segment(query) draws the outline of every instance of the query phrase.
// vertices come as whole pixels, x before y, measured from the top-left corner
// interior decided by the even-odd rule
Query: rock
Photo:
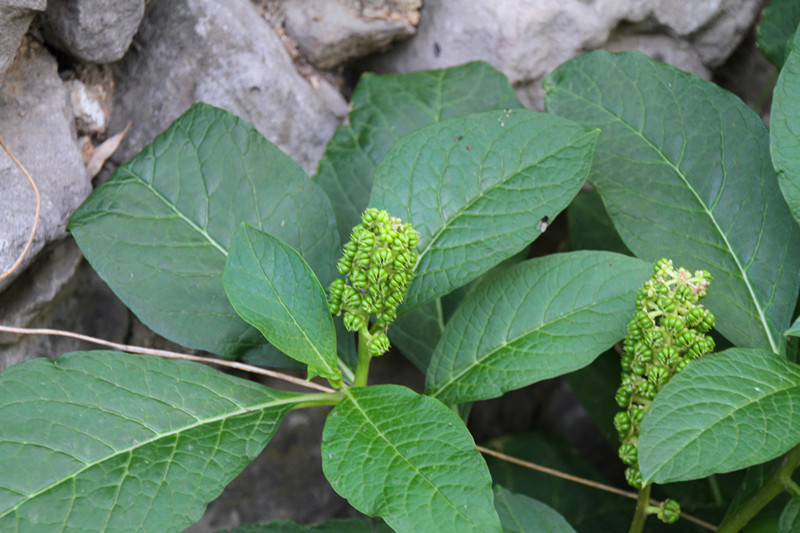
[[[106,63],[119,60],[129,47],[144,14],[145,0],[49,0],[43,18],[42,30],[45,38],[49,43],[61,49],[82,62]]]
[[[7,290],[0,294],[0,324],[18,327],[63,329],[101,338],[115,342],[123,342],[129,327],[129,313],[123,304],[119,301],[82,258],[81,252],[70,237],[48,246],[31,266]],[[54,358],[70,351],[101,348],[96,345],[70,338],[58,336],[0,334],[0,370],[33,357],[47,357]]]
[[[47,4],[47,0],[9,0],[0,5],[0,82],[4,74],[12,63],[23,36],[36,13],[44,10]]]
[[[321,68],[330,68],[344,63],[352,59],[365,56],[395,41],[407,38],[415,34],[422,0],[285,0],[282,5],[285,18],[285,30],[312,63]]]
[[[0,136],[26,168],[37,184],[41,195],[41,212],[34,241],[23,262],[12,275],[0,281],[0,291],[28,265],[46,244],[64,237],[67,220],[72,213],[90,193],[91,187],[76,141],[76,136],[68,94],[58,74],[56,62],[44,48],[34,43],[23,43],[15,63],[6,73],[4,82],[0,87]],[[0,272],[5,272],[19,256],[27,241],[33,224],[36,204],[33,190],[24,175],[5,153],[0,153],[0,211],[3,215],[3,222],[0,226]]]
[[[147,4],[147,11],[134,45],[114,71],[116,83],[110,130],[121,131],[130,119],[135,122],[115,157],[114,162],[125,161],[137,153],[159,133],[165,129],[194,102],[202,101],[231,111],[254,125],[265,137],[285,151],[310,173],[314,170],[328,140],[347,111],[347,105],[334,86],[318,78],[304,79],[296,71],[290,57],[271,27],[258,13],[250,0],[215,1],[211,0],[153,0]]]
[[[606,46],[614,48],[641,46],[644,52],[674,63],[679,68],[707,75],[708,70],[724,61],[752,24],[762,4],[761,0],[724,0],[717,2],[694,0],[676,3],[670,0],[538,0],[533,7],[529,0],[498,0],[489,4],[480,0],[440,0],[426,3],[422,11],[417,36],[398,45],[388,53],[371,58],[367,66],[383,72],[400,72],[447,67],[478,59],[486,60],[507,75],[525,104],[542,110],[541,79],[561,63],[586,51]]]
[[[73,80],[68,80],[65,84],[68,90],[78,133],[83,134],[96,134],[105,132],[107,125],[107,115],[108,109],[104,107],[102,99],[90,88],[78,79]]]

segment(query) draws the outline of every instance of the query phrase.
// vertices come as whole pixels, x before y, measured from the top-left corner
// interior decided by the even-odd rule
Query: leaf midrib
[[[470,518],[463,514],[460,510],[432,481],[411,462],[400,451],[372,421],[368,414],[364,411],[348,389],[344,389],[344,393],[351,401],[354,406],[373,429],[390,448],[395,451],[397,457],[399,457],[409,466],[415,471],[420,478],[425,480],[433,489],[438,494],[446,501],[456,513],[461,516],[469,523],[478,529],[478,527]]]
[[[762,324],[765,335],[773,352],[777,354],[779,351],[772,336],[763,310],[755,294],[746,272],[733,249],[725,234],[722,230],[713,214],[708,208],[682,171],[669,160],[663,152],[638,130],[599,102],[592,101],[580,94],[562,88],[561,90],[585,102],[602,110],[615,119],[643,141],[681,179],[711,221],[714,228],[720,236],[741,275]]]
[[[497,347],[488,352],[483,356],[475,360],[469,365],[465,367],[458,373],[452,376],[448,381],[444,382],[443,386],[434,392],[427,394],[435,398],[442,392],[448,389],[458,380],[484,362],[492,358],[507,347],[512,346],[517,342],[530,335],[540,332],[543,328],[551,326],[564,319],[570,318],[577,313],[583,312],[596,306],[609,301],[608,299],[596,302],[577,308],[573,308],[568,312],[548,322],[543,322],[532,329],[528,330]],[[536,288],[534,287],[529,293]]]
[[[82,473],[115,457],[128,453],[157,442],[162,439],[174,436],[201,426],[229,419],[244,414],[248,414],[258,411],[264,411],[271,407],[294,404],[303,402],[306,398],[287,398],[285,399],[274,399],[268,402],[253,405],[241,406],[236,410],[208,418],[199,419],[194,423],[162,433],[131,446],[114,451],[86,464],[69,475],[63,477],[31,494],[27,495],[13,506],[8,508],[0,513],[0,519],[18,510],[21,506],[65,482],[78,476]]]
[[[414,270],[420,265],[424,257],[431,249],[440,236],[460,217],[467,211],[477,202],[484,198],[487,194],[499,188],[503,185],[512,180],[524,172],[542,163],[543,161],[556,156],[563,151],[570,149],[577,145],[586,138],[597,134],[597,130],[590,130],[555,150],[543,155],[542,157],[527,165],[519,168],[500,179],[489,187],[479,190],[480,194],[475,196],[465,203],[463,207],[456,211],[431,237],[429,241],[424,248],[420,251]],[[548,183],[543,186],[545,187],[553,185],[553,183]],[[438,215],[442,215],[441,208]]]

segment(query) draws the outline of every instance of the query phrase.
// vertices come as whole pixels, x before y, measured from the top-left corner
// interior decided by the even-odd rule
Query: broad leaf
[[[713,473],[729,472],[767,461],[785,452],[800,442],[800,425],[791,414],[800,408],[800,367],[766,350],[733,348],[722,352],[711,354],[693,362],[660,391],[643,420],[639,442],[639,461],[644,480],[658,483],[701,478]]]
[[[354,518],[352,519],[334,519],[314,525],[300,524],[290,521],[279,521],[262,524],[244,524],[235,528],[231,533],[392,533],[391,529],[380,521],[375,522],[371,519]]]
[[[381,516],[395,531],[428,531],[433,523],[439,532],[497,532],[502,529],[494,509],[489,472],[468,431],[458,416],[438,401],[397,385],[379,385],[370,387],[349,389],[342,401],[329,413],[323,433],[322,450],[323,471],[334,489],[360,511],[371,516]]]
[[[771,0],[769,4],[764,10],[761,21],[757,29],[757,44],[762,53],[768,60],[779,68],[783,66],[790,47],[792,38],[800,21],[800,4],[795,0]]]
[[[583,184],[589,169],[597,132],[587,130],[561,118],[526,110],[506,110],[489,112],[451,119],[417,130],[398,141],[376,169],[370,204],[412,223],[420,234],[418,263],[401,312],[426,303],[465,284],[522,249],[540,234],[537,224],[544,215],[553,218],[568,205]]]
[[[399,138],[419,128],[452,117],[496,109],[521,108],[507,77],[484,62],[473,62],[463,65],[440,70],[423,71],[406,74],[363,74],[352,96],[349,123],[340,126],[326,148],[315,178],[329,196],[334,207],[342,241],[346,241],[349,237],[352,227],[358,224],[369,199],[374,169]]]
[[[714,279],[706,304],[716,315],[716,328],[736,345],[782,352],[785,340],[781,337],[789,322],[797,298],[800,270],[800,228],[792,221],[769,159],[769,133],[760,118],[739,99],[711,83],[635,52],[613,54],[598,50],[566,62],[545,80],[547,109],[590,127],[602,128],[589,181],[596,186],[625,244],[640,258],[650,261],[666,256],[684,267],[711,271]]]
[[[447,404],[494,398],[508,391],[584,367],[625,335],[625,327],[630,317],[633,302],[642,282],[652,274],[652,266],[637,259],[608,252],[575,252],[548,256],[524,262],[487,281],[464,302],[448,323],[444,335],[435,350],[427,373],[426,392]]]
[[[622,241],[606,211],[599,194],[594,190],[584,191],[577,195],[568,208],[569,236],[571,247],[576,250],[602,250],[615,252],[631,256],[631,253]]]
[[[770,123],[770,146],[773,164],[777,172],[780,186],[796,221],[800,222],[800,32],[798,32],[791,43],[791,52],[781,72],[774,90]],[[800,2],[795,3],[800,11]]]
[[[197,103],[131,161],[120,167],[108,181],[96,190],[72,216],[69,227],[87,259],[122,301],[151,329],[175,342],[228,357],[239,357],[247,353],[266,352],[264,337],[235,314],[223,290],[221,276],[232,237],[242,221],[271,234],[298,250],[324,283],[332,281],[340,245],[330,204],[323,191],[307,177],[300,167],[245,122],[224,110]],[[272,349],[270,360],[276,365],[290,361]]]
[[[75,352],[53,361],[38,358],[16,365],[0,375],[0,531],[179,531],[200,519],[207,504],[262,451],[288,410],[300,403],[306,395],[278,391],[233,377],[200,364],[115,352]]]
[[[778,529],[778,533],[791,533],[800,531],[800,498],[794,496],[785,507],[780,517]]]
[[[243,223],[234,236],[223,273],[224,288],[236,312],[246,321],[254,326],[276,347],[294,359],[309,365],[309,377],[317,375],[336,380],[341,376],[337,366],[336,335],[325,292],[310,267],[294,249],[272,236]]]
[[[495,492],[495,507],[500,518],[504,533],[526,533],[533,531],[540,533],[574,533],[574,530],[564,518],[550,507],[525,495],[515,494],[501,487],[496,487]]]

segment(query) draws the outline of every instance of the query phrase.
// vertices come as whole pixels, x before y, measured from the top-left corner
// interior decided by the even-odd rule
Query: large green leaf
[[[375,168],[399,138],[419,128],[452,117],[496,109],[509,109],[522,107],[506,77],[485,62],[474,62],[441,70],[422,71],[406,74],[363,74],[352,96],[349,123],[340,126],[326,148],[315,179],[325,190],[331,200],[335,210],[342,242],[347,241],[353,226],[359,223],[362,212],[367,206]]]
[[[323,471],[334,489],[360,511],[371,516],[381,516],[395,531],[429,531],[434,523],[438,532],[500,532],[501,526],[493,505],[493,497],[489,472],[468,431],[456,414],[438,401],[397,385],[381,385],[349,390],[328,416],[323,433],[322,448]]]
[[[727,472],[765,462],[785,452],[800,442],[800,424],[793,416],[794,410],[800,410],[800,367],[765,350],[734,348],[706,356],[692,363],[665,386],[656,397],[642,423],[639,445],[639,461],[644,480],[658,483],[701,478],[713,473]]]
[[[772,108],[770,116],[770,146],[773,164],[777,172],[781,188],[795,220],[800,223],[800,32],[798,32],[791,43],[791,51],[781,72],[774,90]],[[800,2],[795,3],[800,11]]]
[[[496,487],[495,492],[495,506],[501,521],[504,533],[526,533],[533,531],[540,533],[574,533],[574,530],[562,516],[550,507],[536,500],[521,494],[515,494],[501,487]]]
[[[75,352],[55,360],[37,359],[22,363],[0,373],[0,531],[179,531],[200,519],[206,506],[268,443],[286,412],[303,400],[306,395],[278,391],[227,375],[201,364],[114,352]]]
[[[545,80],[547,109],[591,127],[602,128],[589,181],[596,186],[625,244],[640,258],[651,261],[665,256],[690,269],[707,269],[715,277],[706,304],[715,313],[717,329],[736,345],[782,351],[785,340],[781,337],[789,322],[797,297],[800,272],[800,229],[793,221],[779,188],[769,157],[769,133],[760,118],[739,99],[711,83],[635,52],[614,54],[598,50],[565,63]]]
[[[465,284],[517,252],[541,234],[536,225],[544,215],[553,218],[566,207],[581,187],[588,172],[597,134],[558,117],[526,110],[494,111],[450,119],[418,130],[398,141],[376,169],[370,204],[412,223],[420,234],[419,256],[414,279],[408,290],[402,310],[410,310]]]
[[[240,230],[235,233],[223,273],[224,288],[236,312],[246,321],[254,326],[276,347],[294,359],[307,364],[310,377],[317,375],[335,380],[341,377],[337,365],[336,335],[325,292],[310,267],[294,249],[272,236],[243,223]]]
[[[427,373],[426,392],[447,404],[495,398],[508,391],[584,367],[624,336],[635,296],[643,281],[652,274],[652,266],[637,259],[609,252],[589,252],[583,251],[548,256],[524,262],[494,277],[479,287],[460,307],[448,323],[445,332],[435,350]]]
[[[72,216],[69,227],[87,259],[125,304],[151,329],[177,343],[234,358],[252,352],[266,352],[264,338],[234,312],[223,290],[221,276],[232,237],[242,221],[271,234],[298,250],[325,284],[333,279],[340,245],[330,204],[323,191],[307,177],[300,167],[245,122],[226,111],[197,103],[131,161],[120,167],[108,181],[96,190]],[[272,364],[290,361],[272,349]]]
[[[790,42],[800,21],[800,3],[795,0],[772,0],[763,12],[762,19],[757,29],[757,43],[760,50],[768,60],[779,68],[783,66],[790,47]]]

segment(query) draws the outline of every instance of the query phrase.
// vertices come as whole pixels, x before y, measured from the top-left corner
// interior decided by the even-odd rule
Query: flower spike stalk
[[[348,279],[339,278],[333,281],[329,288],[329,310],[335,317],[343,313],[343,321],[347,330],[359,333],[359,360],[354,384],[358,386],[366,385],[366,377],[370,359],[384,354],[389,350],[390,344],[387,334],[388,326],[396,317],[396,309],[404,299],[406,291],[414,276],[413,271],[418,258],[416,250],[419,240],[419,235],[410,224],[381,210],[369,208],[363,213],[361,223],[353,228],[350,240],[344,245],[343,254],[337,265],[338,271]],[[371,316],[375,317],[370,327]]]
[[[714,315],[697,302],[705,296],[712,277],[710,273],[704,270],[691,273],[683,268],[674,268],[671,260],[661,259],[654,264],[654,275],[643,284],[636,301],[636,313],[628,325],[621,360],[622,371],[621,382],[615,399],[622,410],[615,415],[614,421],[621,443],[618,451],[620,459],[628,466],[624,474],[630,486],[643,490],[643,481],[638,465],[638,441],[641,422],[652,401],[661,388],[688,365],[690,361],[710,352],[714,349],[714,340],[706,334],[714,325]],[[652,511],[663,521],[669,523],[677,521],[680,515],[680,506],[673,500],[667,500],[659,509]]]

